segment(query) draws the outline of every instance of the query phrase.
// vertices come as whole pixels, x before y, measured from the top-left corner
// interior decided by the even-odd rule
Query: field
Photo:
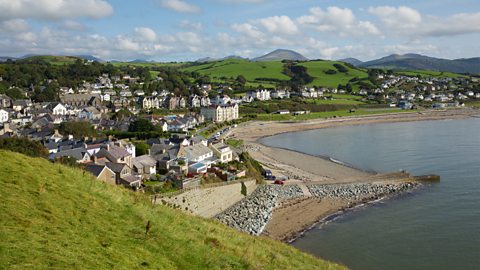
[[[325,262],[285,244],[262,237],[254,237],[236,231],[217,222],[192,216],[164,206],[152,206],[143,194],[132,192],[117,186],[110,186],[97,180],[80,170],[54,164],[44,159],[27,157],[23,155],[1,150],[0,155],[0,194],[2,201],[0,208],[0,269],[344,269],[340,266]],[[150,223],[150,231],[146,234],[146,223]]]
[[[340,62],[332,61],[310,61],[301,63],[300,65],[305,66],[309,75],[315,78],[313,82],[308,85],[311,86],[320,86],[332,88],[336,88],[340,84],[345,85],[352,79],[356,77],[359,79],[366,78],[368,77],[368,73],[360,69],[354,69],[347,67],[344,63]],[[348,70],[346,73],[338,72],[334,66],[334,64],[340,64],[344,66]],[[331,75],[324,73],[328,70],[333,70],[337,71],[336,74],[331,74]]]
[[[51,56],[48,55],[44,56],[33,56],[23,59],[29,61],[27,60],[33,61],[38,60],[42,60],[49,63],[53,65],[58,65],[73,64],[78,58],[79,57],[65,56]]]
[[[180,69],[189,72],[197,72],[201,74],[210,76],[214,81],[221,82],[231,78],[234,79],[241,74],[247,79],[247,85],[254,86],[262,85],[266,87],[272,87],[276,84],[269,81],[261,80],[261,78],[266,78],[286,81],[290,79],[287,75],[283,74],[283,65],[280,61],[266,62],[251,62],[247,60],[235,59],[231,59],[227,60],[195,65]]]
[[[453,78],[465,78],[469,76],[467,76],[455,73],[449,72],[427,71],[429,70],[417,70],[413,71],[396,71],[395,73],[400,75],[415,76],[429,77],[446,78],[448,77]]]

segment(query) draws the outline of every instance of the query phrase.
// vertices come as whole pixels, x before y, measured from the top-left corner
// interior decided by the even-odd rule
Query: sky
[[[353,57],[365,61],[393,54],[415,53],[450,59],[476,57],[480,56],[480,0],[405,0],[401,1],[385,0],[298,0],[292,1],[264,0],[40,0],[0,0],[0,56],[21,56],[29,54],[66,55],[92,55],[107,60],[127,60],[140,59],[160,61],[191,61],[205,57],[220,58],[231,54],[250,58],[259,56],[279,48],[294,50],[311,59],[338,59]]]

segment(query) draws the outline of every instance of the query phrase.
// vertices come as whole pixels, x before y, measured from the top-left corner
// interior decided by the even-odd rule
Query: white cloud
[[[194,23],[187,20],[184,20],[180,22],[179,26],[186,29],[200,31],[203,29],[203,25],[200,23]]]
[[[329,7],[325,10],[319,7],[314,7],[310,9],[310,15],[301,16],[297,20],[298,23],[304,26],[311,27],[319,32],[326,32],[335,33],[341,36],[353,35],[360,36],[365,34],[378,35],[380,32],[374,24],[368,21],[358,21],[352,11],[347,8],[341,8],[333,6],[334,7]]]
[[[135,28],[134,30],[138,37],[142,40],[151,42],[156,40],[156,36],[157,38],[155,31],[149,28],[145,27],[137,27],[139,28]]]
[[[271,16],[273,17],[269,17],[261,19],[260,18],[260,23],[267,31],[271,33],[282,34],[294,34],[298,33],[298,28],[294,22],[287,16]]]
[[[57,20],[66,18],[85,17],[97,19],[113,14],[113,8],[109,3],[103,0],[83,0],[81,1],[75,0],[0,0],[0,20],[4,20],[16,18],[30,18],[46,20]]]
[[[166,8],[179,12],[186,13],[197,13],[201,11],[199,7],[195,5],[187,3],[187,2],[180,0],[161,0],[161,5]]]
[[[117,36],[116,41],[116,47],[121,50],[132,51],[137,51],[141,49],[140,44],[134,41],[129,38],[122,36]]]
[[[26,21],[22,19],[10,19],[12,20],[0,21],[0,32],[23,32],[29,30],[30,27]]]
[[[222,0],[222,2],[229,3],[239,4],[248,3],[261,3],[266,1],[264,0]]]
[[[372,14],[377,15],[383,24],[383,25],[391,29],[402,30],[407,30],[415,28],[419,26],[422,22],[422,17],[420,13],[416,10],[409,7],[403,6],[398,7],[384,6],[377,7],[371,7],[367,10]]]
[[[255,39],[262,39],[264,36],[264,34],[255,26],[251,24],[247,23],[242,23],[244,24],[236,24],[232,25],[232,28],[236,31],[240,33],[244,34],[249,37]]]
[[[467,34],[480,33],[480,12],[478,13],[463,13],[455,14],[447,18],[443,19],[436,17],[429,16],[427,19],[428,23],[426,23],[422,29],[422,34],[429,36],[449,36]]]
[[[78,31],[83,31],[87,29],[88,28],[84,25],[78,22],[72,20],[68,20],[63,23],[62,27],[67,30]]]

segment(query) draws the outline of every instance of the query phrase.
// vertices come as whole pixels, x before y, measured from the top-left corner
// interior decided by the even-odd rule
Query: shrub
[[[0,149],[3,149],[27,155],[33,157],[41,157],[48,158],[48,152],[46,148],[39,142],[30,140],[26,138],[0,138]]]

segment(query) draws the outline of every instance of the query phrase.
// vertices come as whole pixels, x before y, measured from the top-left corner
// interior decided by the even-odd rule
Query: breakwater
[[[257,188],[251,195],[246,197],[223,212],[214,217],[223,223],[240,231],[246,232],[253,235],[258,235],[262,233],[272,216],[274,210],[282,200],[295,199],[306,196],[297,184],[281,186],[279,185],[264,185]],[[309,184],[307,187],[314,199],[341,199],[348,200],[352,205],[370,200],[374,200],[391,195],[411,190],[421,185],[420,183],[412,181],[413,182],[373,183],[333,184]]]

